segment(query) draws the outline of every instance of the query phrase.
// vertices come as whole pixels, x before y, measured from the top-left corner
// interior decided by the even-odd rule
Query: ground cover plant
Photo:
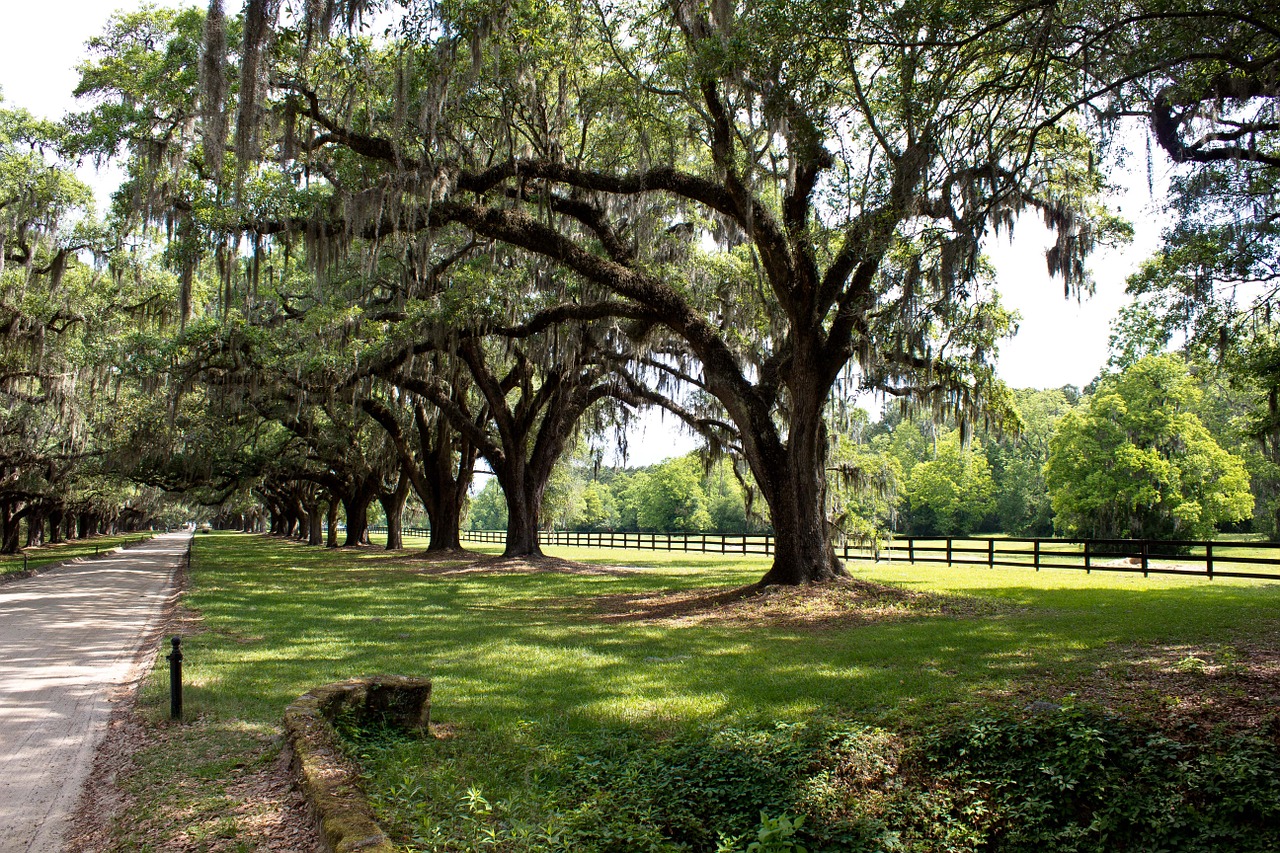
[[[410,849],[605,850],[1091,850],[1152,838],[1172,849],[1269,849],[1276,815],[1280,584],[895,564],[854,567],[854,581],[828,588],[747,595],[762,562],[695,555],[565,549],[542,561],[318,549],[264,537],[216,534],[197,541],[189,595],[187,723],[166,725],[162,669],[143,690],[141,704],[154,736],[120,778],[135,807],[112,829],[114,849],[252,849],[252,829],[268,812],[247,795],[248,778],[279,759],[279,718],[286,703],[314,685],[359,674],[394,672],[433,678],[433,736],[417,741],[378,732],[352,732],[351,753],[364,762],[368,789],[388,829]]]

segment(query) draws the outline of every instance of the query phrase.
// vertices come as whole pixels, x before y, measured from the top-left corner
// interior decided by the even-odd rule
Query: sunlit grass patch
[[[433,678],[433,739],[353,747],[369,755],[369,788],[402,839],[426,849],[565,849],[568,813],[579,829],[634,807],[634,800],[570,800],[561,769],[619,743],[631,744],[640,773],[651,747],[729,728],[750,742],[780,724],[826,729],[873,726],[895,743],[940,721],[1083,701],[1175,721],[1184,713],[1217,713],[1226,706],[1199,701],[1230,678],[1253,679],[1239,701],[1275,702],[1275,679],[1258,693],[1280,625],[1280,585],[1181,578],[879,563],[850,565],[852,581],[823,587],[756,594],[753,586],[768,567],[764,559],[563,548],[541,561],[495,560],[492,553],[436,559],[369,548],[333,551],[255,536],[216,535],[197,538],[189,605],[204,621],[186,638],[190,750],[183,751],[192,790],[208,792],[191,814],[211,814],[221,800],[214,780],[238,771],[223,756],[261,750],[288,702],[319,683],[384,672]],[[163,669],[144,693],[157,720],[162,714]],[[662,832],[636,813],[608,831]],[[807,786],[848,786],[813,777]],[[1256,721],[1239,702],[1239,720]],[[889,760],[877,751],[858,760]]]

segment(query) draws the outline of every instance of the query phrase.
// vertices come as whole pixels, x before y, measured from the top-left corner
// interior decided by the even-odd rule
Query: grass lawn
[[[361,674],[427,675],[433,679],[433,740],[405,741],[375,733],[356,733],[352,752],[366,759],[370,791],[388,827],[416,849],[724,849],[790,850],[789,841],[818,838],[775,821],[798,802],[768,787],[803,764],[810,823],[859,790],[859,829],[842,816],[845,835],[822,835],[828,849],[887,849],[891,835],[912,850],[982,849],[983,823],[949,814],[995,799],[937,785],[903,800],[891,770],[911,763],[913,738],[979,717],[1017,728],[1033,702],[1069,716],[1076,708],[1111,709],[1173,736],[1190,725],[1257,733],[1280,711],[1280,583],[1013,569],[960,569],[928,564],[850,564],[857,583],[817,593],[789,591],[745,599],[734,593],[765,573],[765,559],[551,548],[549,564],[431,560],[368,549],[335,552],[249,535],[197,536],[187,606],[199,617],[185,638],[188,723],[167,726],[166,670],[160,665],[142,691],[141,705],[159,742],[141,750],[123,784],[139,806],[115,830],[115,850],[160,849],[177,833],[203,849],[235,849],[247,809],[236,781],[275,760],[283,707],[312,686]],[[711,830],[642,811],[694,779],[713,810],[747,809],[751,825],[729,822],[708,847],[694,842]],[[760,805],[729,802],[755,785],[774,810],[758,827]],[[1073,739],[1093,719],[1073,718],[1062,737]],[[899,811],[907,829],[874,829]],[[1025,849],[1083,849],[1040,841]]]
[[[0,555],[0,577],[28,569],[36,569],[52,564],[80,557],[93,556],[113,549],[122,545],[131,545],[150,535],[146,533],[132,533],[120,535],[106,536],[97,536],[87,539],[79,539],[27,549],[23,553],[8,555]],[[24,565],[24,553],[26,558]]]

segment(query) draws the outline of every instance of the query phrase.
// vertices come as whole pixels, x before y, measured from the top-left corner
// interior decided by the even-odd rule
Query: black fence
[[[1261,542],[1134,540],[1130,539],[1076,540],[1043,538],[905,537],[884,541],[877,547],[851,540],[836,545],[836,554],[846,560],[932,562],[959,565],[1045,569],[1064,569],[1151,574],[1193,575],[1280,580],[1280,544]],[[541,531],[540,540],[544,546],[559,546],[766,556],[774,554],[774,536],[765,533],[760,535]],[[463,530],[462,541],[495,544],[505,543],[505,531]],[[427,529],[404,527],[404,539],[430,536]],[[375,532],[385,532],[385,528],[371,528]]]

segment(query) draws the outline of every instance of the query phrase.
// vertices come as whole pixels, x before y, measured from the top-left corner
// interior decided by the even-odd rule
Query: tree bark
[[[368,513],[368,508],[374,499],[375,495],[374,491],[366,486],[361,486],[341,499],[346,520],[346,534],[343,547],[353,547],[367,543]]]
[[[394,492],[378,494],[379,502],[383,509],[386,519],[387,533],[386,550],[402,550],[404,546],[402,529],[403,511],[409,493],[410,479],[407,473],[402,471],[400,479]]]
[[[508,465],[495,472],[503,489],[508,509],[508,521],[505,541],[504,556],[542,556],[539,537],[539,519],[543,495],[549,476],[537,478],[522,461],[514,465]]]
[[[12,504],[6,503],[0,507],[0,553],[13,554],[19,552],[20,516],[14,512]]]
[[[56,508],[50,511],[49,518],[49,544],[57,544],[64,541],[63,532],[64,518],[65,512],[60,508]]]
[[[477,451],[475,444],[452,427],[446,418],[440,417],[434,427],[428,422],[424,408],[419,404],[415,409],[415,419],[423,461],[422,470],[423,488],[417,491],[428,516],[430,527],[429,552],[462,550],[460,532],[463,506],[472,480]],[[455,442],[457,446],[458,461],[454,466]]]
[[[759,585],[793,585],[829,581],[847,574],[833,547],[830,523],[826,515],[828,438],[824,415],[825,397],[830,386],[814,362],[797,353],[788,377],[791,402],[785,443],[771,417],[758,418],[749,413],[738,415],[749,465],[768,507],[775,534],[774,561]]]
[[[314,546],[322,546],[324,542],[323,519],[320,509],[321,503],[317,501],[310,504],[305,507],[307,513],[308,523],[308,544]]]
[[[26,543],[25,548],[38,547],[43,544],[45,517],[43,514],[31,513],[27,519],[27,530]]]
[[[337,532],[337,528],[339,512],[339,500],[331,493],[328,500],[327,519],[327,529],[325,546],[328,548],[338,548]]]

